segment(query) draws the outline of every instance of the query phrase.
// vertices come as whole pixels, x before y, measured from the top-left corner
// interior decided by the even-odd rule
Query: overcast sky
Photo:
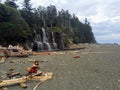
[[[85,17],[87,17],[91,24],[93,31],[93,32],[98,43],[120,43],[120,8],[119,10],[120,4],[120,0],[31,0],[32,6],[34,7],[38,7],[40,5],[45,7],[51,4],[51,5],[55,5],[58,10],[64,9],[65,10],[70,10],[68,11],[72,14],[75,13],[78,18],[83,22]],[[23,0],[19,0],[20,2]]]

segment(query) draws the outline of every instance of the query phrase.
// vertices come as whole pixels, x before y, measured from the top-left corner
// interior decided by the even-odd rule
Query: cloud
[[[96,37],[96,38],[99,42],[100,43],[119,43],[120,41],[119,36],[120,38],[120,33],[113,33],[111,34],[101,35]]]
[[[116,40],[120,37],[120,33],[111,33],[113,34],[109,34],[98,36],[97,38],[100,40],[104,40],[102,39],[107,40]]]
[[[31,0],[31,2],[33,5],[33,7],[37,7],[41,5],[41,6],[45,6],[45,7],[51,4],[53,5],[57,5],[55,6],[59,7],[63,5],[67,4],[67,0]]]
[[[118,22],[111,22],[105,21],[107,22],[103,22],[95,24],[94,23],[93,30],[93,31],[97,41],[102,43],[105,42],[112,42],[110,43],[114,42],[113,43],[115,42],[120,43],[120,38],[119,40],[120,34],[120,26]]]

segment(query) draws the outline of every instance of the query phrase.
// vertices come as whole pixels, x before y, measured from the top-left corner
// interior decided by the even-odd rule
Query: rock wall
[[[53,32],[49,30],[47,30],[43,28],[37,28],[35,31],[35,39],[33,45],[33,51],[40,51],[49,50],[47,51],[56,50],[63,50],[64,48],[63,40],[62,39],[62,35],[58,32]]]

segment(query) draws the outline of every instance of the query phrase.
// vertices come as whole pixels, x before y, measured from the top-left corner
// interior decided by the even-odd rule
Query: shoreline
[[[27,73],[25,70],[25,68],[31,66],[32,63],[33,62],[28,60],[39,60],[40,62],[40,67],[43,72],[53,72],[53,77],[52,79],[47,81],[38,87],[38,90],[45,90],[43,89],[50,90],[95,90],[120,90],[120,56],[119,54],[120,50],[120,46],[118,45],[93,45],[89,44],[85,49],[75,50],[62,51],[53,52],[49,54],[41,55],[32,55],[26,58],[23,58],[11,57],[6,60],[5,63],[0,64],[0,76],[4,76],[6,74],[4,73],[11,72],[8,70],[13,69],[13,72],[19,71],[22,75],[26,75]],[[32,90],[31,89],[38,83],[33,81],[33,82],[27,82],[28,88],[27,88],[23,90]],[[16,86],[11,86],[7,89],[10,90],[22,90],[24,89],[22,88],[18,86],[20,85],[14,85]],[[79,58],[74,58],[77,56],[79,56]],[[0,80],[2,80],[1,77]],[[7,69],[6,67],[7,65]]]

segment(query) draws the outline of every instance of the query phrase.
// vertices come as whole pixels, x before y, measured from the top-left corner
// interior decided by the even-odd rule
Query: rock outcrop
[[[64,48],[64,46],[61,34],[58,32],[53,32],[49,30],[47,30],[43,28],[37,28],[37,30],[35,32],[35,38],[33,46],[33,51],[40,51],[49,50],[47,51],[56,50],[60,50],[58,49],[63,50]]]

